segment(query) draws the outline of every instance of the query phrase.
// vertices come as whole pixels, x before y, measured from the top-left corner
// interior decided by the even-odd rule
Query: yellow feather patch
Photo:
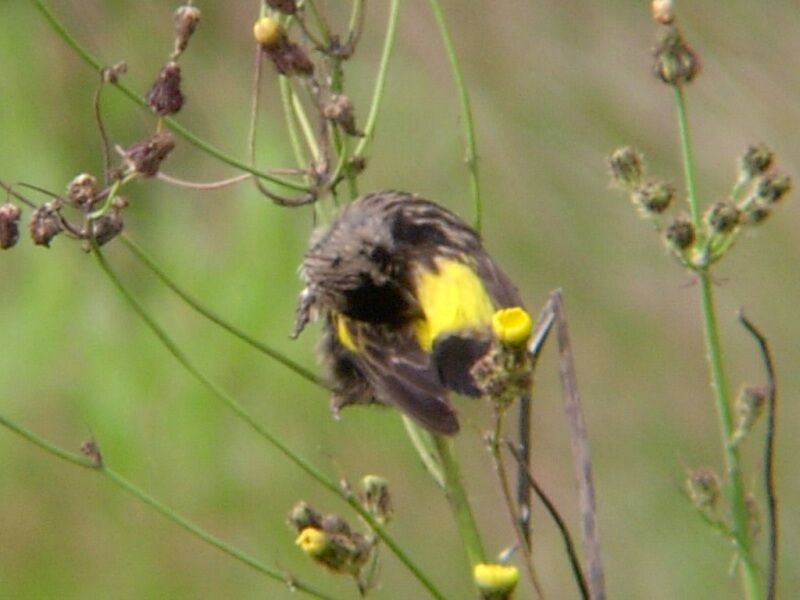
[[[341,315],[335,315],[334,318],[335,319],[336,331],[337,336],[342,345],[353,353],[357,353],[358,349],[347,327],[345,318]]]
[[[421,348],[430,353],[434,341],[442,334],[464,330],[490,330],[494,310],[491,300],[477,274],[467,265],[455,260],[436,259],[437,271],[424,271],[419,274],[416,281],[416,294],[424,315],[423,319],[417,320],[414,324],[416,336]]]

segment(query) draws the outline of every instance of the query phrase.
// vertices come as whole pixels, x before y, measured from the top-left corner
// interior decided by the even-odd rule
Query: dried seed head
[[[675,187],[666,182],[654,179],[648,179],[636,187],[632,193],[632,198],[635,204],[648,212],[660,214],[665,211],[670,205],[675,193]]]
[[[298,75],[311,76],[314,71],[314,65],[303,48],[294,42],[282,37],[278,42],[272,45],[268,45],[262,44],[263,51],[271,60],[279,73],[288,76]]]
[[[739,160],[739,176],[740,180],[747,181],[767,171],[772,164],[774,156],[772,151],[765,144],[749,145]]]
[[[175,43],[172,55],[173,59],[177,58],[186,48],[190,39],[201,19],[201,12],[196,6],[186,5],[178,8],[174,16],[175,30]]]
[[[517,568],[511,565],[496,564],[488,563],[478,563],[473,568],[473,580],[479,591],[482,600],[508,600],[511,598],[519,580],[519,572]]]
[[[302,550],[319,564],[335,573],[357,575],[370,555],[373,545],[366,537],[361,534],[348,531],[344,533],[333,533],[327,530],[310,527],[306,527],[301,530],[295,542]]]
[[[103,463],[101,452],[94,439],[88,439],[81,444],[80,451],[90,459],[94,467],[102,467]]]
[[[675,218],[665,230],[665,237],[668,243],[674,248],[679,251],[683,251],[690,247],[695,242],[695,230],[690,220],[684,216]]]
[[[375,475],[367,475],[362,479],[361,484],[363,491],[362,504],[380,523],[385,524],[390,520],[393,514],[393,510],[392,501],[388,486],[388,482],[383,478]]]
[[[295,0],[266,0],[267,3],[272,9],[285,14],[295,14],[297,9],[296,2]]]
[[[278,20],[271,17],[261,17],[255,23],[253,27],[253,33],[255,40],[265,48],[270,48],[281,44],[285,39],[285,30]]]
[[[119,210],[112,209],[102,216],[92,221],[92,235],[96,243],[100,246],[104,245],[124,230],[124,223]]]
[[[755,193],[758,199],[768,204],[778,202],[791,188],[792,182],[789,176],[777,173],[761,176],[757,183]]]
[[[59,212],[61,205],[60,200],[40,205],[33,213],[29,225],[29,231],[31,238],[35,244],[49,247],[51,240],[62,231],[61,218]]]
[[[310,527],[318,529],[322,529],[322,515],[317,511],[311,507],[305,502],[301,501],[293,507],[288,517],[289,524],[299,532],[306,528]]]
[[[652,0],[651,5],[651,11],[653,19],[660,24],[669,25],[674,21],[674,9],[672,0]]]
[[[67,200],[72,206],[84,210],[91,210],[97,200],[97,181],[95,177],[87,173],[82,173],[78,175],[68,184],[66,192]]]
[[[133,172],[145,177],[153,177],[158,173],[161,163],[175,147],[174,137],[167,131],[157,133],[145,141],[134,144],[123,151],[123,160],[126,172]]]
[[[693,469],[687,472],[686,487],[690,499],[692,503],[698,510],[707,511],[712,511],[716,509],[720,494],[720,482],[713,470],[706,468]]]
[[[707,211],[705,215],[706,222],[711,230],[716,233],[726,233],[731,231],[739,224],[741,216],[740,210],[732,203],[724,201],[720,201],[711,206]]]
[[[771,213],[770,209],[768,207],[758,204],[752,204],[745,209],[742,216],[742,223],[749,225],[756,225],[761,223],[767,219]]]
[[[671,85],[680,86],[692,81],[700,71],[700,61],[695,51],[687,44],[678,30],[670,26],[666,31],[662,33],[654,52],[654,73],[664,82]]]
[[[18,224],[21,214],[20,210],[15,204],[7,203],[0,206],[0,249],[9,249],[16,245],[19,238],[19,229]]]
[[[334,94],[322,108],[323,116],[327,119],[337,123],[348,134],[353,136],[362,137],[364,134],[356,127],[353,109],[349,98],[343,94]]]
[[[167,116],[177,113],[182,107],[184,103],[184,97],[180,91],[181,75],[180,66],[175,62],[168,62],[161,70],[156,80],[153,84],[146,96],[146,100],[152,111],[159,116]]]
[[[101,72],[102,82],[114,84],[118,82],[119,77],[127,72],[127,64],[123,61],[109,67],[104,67]]]
[[[640,183],[644,173],[643,159],[641,153],[629,145],[615,150],[610,156],[608,160],[613,179],[618,183],[626,187],[633,187]]]
[[[736,430],[733,435],[733,443],[738,444],[748,434],[763,412],[768,400],[769,394],[768,389],[764,386],[749,385],[742,388],[736,400],[735,407],[737,418],[737,425]]]

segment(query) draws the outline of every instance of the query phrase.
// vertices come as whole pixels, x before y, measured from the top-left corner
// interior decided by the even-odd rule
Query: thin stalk
[[[148,253],[126,235],[122,234],[120,238],[126,247],[159,279],[188,305],[198,313],[239,339],[291,370],[304,379],[322,388],[329,389],[324,380],[301,365],[293,361],[277,350],[259,341],[230,323],[207,307],[180,287],[174,281]]]
[[[704,336],[714,395],[720,426],[726,471],[725,492],[731,515],[731,534],[735,542],[741,566],[741,572],[747,598],[757,600],[763,598],[760,572],[751,552],[752,542],[748,526],[747,511],[741,473],[740,460],[737,446],[733,442],[733,423],[718,327],[715,310],[711,277],[707,268],[700,268],[696,270],[699,279]],[[681,86],[674,86],[674,92],[688,201],[692,221],[697,231],[701,229],[700,212],[685,100]]]
[[[418,425],[410,418],[405,415],[401,415],[402,420],[408,436],[422,463],[437,485],[442,489],[446,489],[445,479],[440,462],[437,457],[437,452],[435,443],[432,434]]]
[[[517,544],[522,553],[527,573],[538,597],[543,598],[543,593],[534,569],[531,546],[525,534],[517,508],[514,503],[510,485],[501,450],[502,429],[503,415],[500,408],[496,407],[495,424],[495,430],[489,441],[489,445],[499,483],[508,514],[511,520],[511,524],[517,538]]]
[[[295,191],[308,191],[304,185],[276,177],[237,160],[196,136],[172,118],[166,117],[162,120],[170,129],[196,147],[224,163],[243,171],[248,172],[262,179]],[[103,68],[99,60],[92,55],[68,32],[64,26],[41,0],[32,0],[36,8],[40,11],[57,35],[86,63],[99,73]],[[112,84],[126,96],[141,107],[149,110],[146,101],[123,83],[119,81]]]
[[[353,153],[353,157],[363,157],[369,144],[372,141],[379,111],[383,98],[389,62],[394,48],[398,18],[400,0],[391,0],[383,46],[371,102],[363,132],[365,136],[360,139]]]
[[[443,436],[434,434],[433,439],[439,455],[439,459],[444,475],[446,487],[446,497],[454,514],[468,560],[471,566],[486,562],[486,556],[478,528],[462,483],[459,467],[452,450],[451,442]]]
[[[476,144],[476,137],[470,99],[453,44],[439,0],[430,0],[431,9],[435,18],[443,44],[459,99],[462,121],[465,149],[465,159],[469,175],[470,187],[474,208],[474,218],[473,222],[475,230],[480,232],[482,217],[482,206],[478,172]]]
[[[296,162],[298,167],[303,168],[307,166],[308,162],[303,149],[300,143],[297,120],[294,114],[291,102],[292,92],[288,78],[281,75],[279,81],[282,105],[290,141]]]
[[[99,248],[94,243],[93,251],[99,266],[115,288],[126,300],[166,348],[190,374],[263,439],[296,466],[324,488],[341,498],[365,520],[386,545],[433,597],[439,599],[444,597],[427,577],[385,529],[358,501],[353,495],[342,490],[336,482],[326,476],[312,464],[293,451],[262,425],[234,398],[202,373],[198,367],[194,365],[177,344],[134,297],[111,268]]]
[[[331,596],[318,591],[288,575],[266,565],[244,552],[234,547],[202,529],[148,494],[108,467],[96,463],[88,457],[67,451],[33,432],[0,415],[0,424],[47,452],[74,465],[93,470],[101,474],[117,486],[145,503],[171,521],[177,524],[197,537],[250,567],[273,579],[286,583],[290,587],[301,591],[313,597],[325,600],[333,600]]]

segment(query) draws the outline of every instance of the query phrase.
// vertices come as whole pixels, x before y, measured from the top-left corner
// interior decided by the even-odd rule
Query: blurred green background
[[[646,1],[443,2],[473,100],[485,199],[485,243],[513,277],[534,312],[556,286],[564,290],[594,459],[601,539],[610,598],[739,598],[738,580],[728,575],[732,553],[726,542],[703,525],[680,492],[685,466],[720,466],[720,445],[701,337],[697,288],[609,180],[604,156],[627,142],[643,150],[654,173],[682,185],[670,91],[649,74],[654,31]],[[26,241],[0,257],[0,412],[72,449],[94,434],[109,465],[223,539],[342,597],[355,594],[351,581],[323,573],[295,548],[284,516],[297,499],[352,517],[341,504],[268,447],[184,372],[111,287],[90,257],[62,238],[48,251]],[[95,474],[62,463],[4,430],[0,432],[0,598],[289,598],[291,592],[198,541]],[[198,317],[148,274],[121,245],[112,243],[106,254],[138,296],[203,368],[292,446],[330,474],[356,481],[365,473],[381,473],[392,482],[397,515],[391,529],[452,598],[471,598],[465,558],[444,499],[419,463],[394,412],[353,408],[338,423],[329,418],[326,395]],[[275,208],[248,185],[200,194],[145,181],[130,187],[127,232],[160,260],[177,281],[236,324],[312,367],[315,327],[294,343],[288,339],[299,282],[296,270],[311,227],[310,211]],[[769,142],[786,172],[798,175],[800,15],[793,0],[766,3],[701,1],[678,5],[681,24],[703,60],[703,75],[687,90],[702,196],[707,203],[724,197],[735,178],[735,159],[749,142]],[[745,236],[716,271],[716,290],[731,387],[762,380],[755,345],[734,320],[741,305],[770,338],[781,380],[777,474],[784,536],[779,589],[788,599],[800,588],[800,558],[794,550],[800,530],[800,479],[796,475],[800,340],[800,215],[794,198],[768,221]],[[0,12],[0,178],[61,190],[77,172],[102,169],[91,107],[97,77],[53,34],[30,2],[1,2]],[[404,1],[384,106],[362,190],[396,188],[417,192],[471,217],[457,103],[427,1]],[[179,118],[184,125],[234,155],[245,157],[253,49],[250,32],[257,2],[200,2],[204,19],[182,62],[188,101]],[[51,6],[72,32],[105,62],[128,61],[127,83],[144,93],[171,48],[173,4],[153,1],[64,0]],[[541,365],[535,402],[534,471],[577,531],[576,498],[552,348]],[[456,440],[473,501],[491,553],[512,544],[512,535],[480,433],[489,425],[487,408],[459,399],[464,433]],[[346,87],[359,115],[365,116],[385,27],[386,2],[369,2],[364,42],[347,70]],[[540,507],[536,507],[535,560],[548,598],[577,598],[559,538]],[[261,117],[259,165],[268,168],[292,164],[272,68],[267,68]],[[113,90],[103,102],[112,139],[125,146],[152,129],[152,118]],[[211,180],[235,173],[182,142],[163,170],[186,179]],[[425,595],[393,557],[386,555],[376,598],[415,599]],[[759,442],[752,438],[745,447],[745,483],[759,497]],[[330,1],[324,7],[343,22],[350,4]]]

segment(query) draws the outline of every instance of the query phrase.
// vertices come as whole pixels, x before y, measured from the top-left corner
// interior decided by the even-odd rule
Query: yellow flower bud
[[[529,339],[532,329],[532,320],[529,314],[521,307],[513,307],[496,311],[492,318],[492,324],[493,330],[497,338],[502,342],[514,346],[522,345]]]
[[[253,34],[256,41],[260,44],[266,47],[274,47],[284,39],[284,29],[276,19],[268,17],[262,17],[256,21],[253,27]]]
[[[328,536],[324,531],[311,527],[307,527],[300,532],[294,543],[300,547],[302,551],[311,556],[316,557],[321,555],[328,549]]]
[[[519,572],[516,567],[509,565],[486,563],[479,563],[474,566],[473,571],[473,579],[482,597],[487,600],[507,600],[511,598],[519,580]]]

